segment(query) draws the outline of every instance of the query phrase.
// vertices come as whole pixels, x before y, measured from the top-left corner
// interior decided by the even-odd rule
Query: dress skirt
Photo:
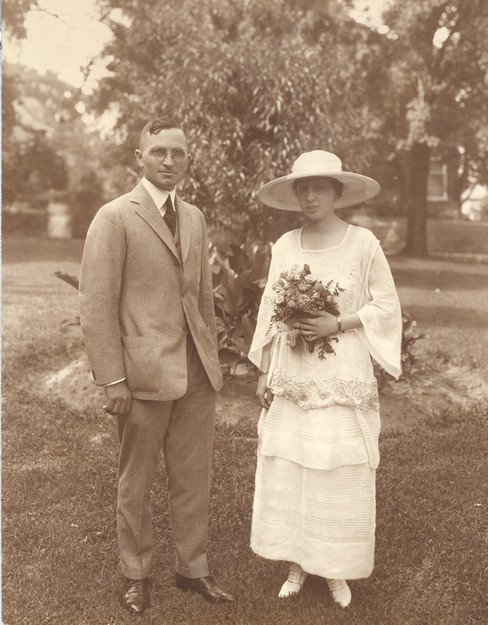
[[[251,538],[251,547],[255,553],[267,559],[287,561],[297,563],[308,573],[335,579],[355,579],[369,577],[374,565],[375,521],[375,471],[379,458],[377,452],[377,435],[379,431],[379,415],[377,409],[360,410],[356,407],[335,405],[323,408],[305,410],[286,398],[275,396],[269,410],[262,413],[259,423],[259,440]]]

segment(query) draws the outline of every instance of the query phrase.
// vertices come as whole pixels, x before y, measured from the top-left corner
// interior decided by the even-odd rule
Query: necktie
[[[165,203],[166,211],[163,217],[171,232],[174,238],[176,230],[176,213],[173,207],[170,194],[169,194]]]

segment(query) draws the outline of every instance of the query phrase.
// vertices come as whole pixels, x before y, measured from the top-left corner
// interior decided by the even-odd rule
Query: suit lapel
[[[187,258],[190,246],[192,229],[192,217],[190,212],[186,206],[185,202],[176,195],[176,206],[178,218],[179,233],[181,253],[181,259],[184,264],[186,259]]]
[[[130,201],[138,205],[136,209],[136,213],[147,222],[150,227],[151,227],[167,246],[176,258],[180,260],[173,236],[157,208],[154,202],[141,183],[139,183],[133,191],[130,197]]]

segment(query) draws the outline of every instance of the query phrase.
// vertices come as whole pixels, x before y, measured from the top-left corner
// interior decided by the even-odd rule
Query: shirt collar
[[[175,188],[168,192],[167,190],[158,187],[148,180],[147,178],[143,177],[141,182],[155,203],[159,211],[164,205],[167,199],[168,195],[171,197],[173,207],[175,210],[175,202],[176,192]]]

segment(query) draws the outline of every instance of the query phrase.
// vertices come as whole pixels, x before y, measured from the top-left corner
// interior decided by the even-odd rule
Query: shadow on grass
[[[53,239],[36,237],[18,236],[5,236],[2,241],[2,261],[4,264],[28,262],[55,261],[63,262],[68,261],[81,262],[84,240],[78,239]]]
[[[402,268],[397,266],[392,270],[397,288],[407,287],[428,290],[440,289],[444,291],[456,291],[488,289],[488,267],[486,267],[485,276],[481,273],[471,272],[467,269],[466,265],[460,263],[459,267],[459,271],[452,271],[427,268],[414,268],[410,267]]]
[[[488,328],[488,318],[485,312],[470,308],[461,308],[452,306],[440,305],[436,306],[431,304],[409,304],[406,309],[411,317],[416,320],[419,326],[444,327],[452,327],[454,334],[456,328],[476,328],[481,329]]]

